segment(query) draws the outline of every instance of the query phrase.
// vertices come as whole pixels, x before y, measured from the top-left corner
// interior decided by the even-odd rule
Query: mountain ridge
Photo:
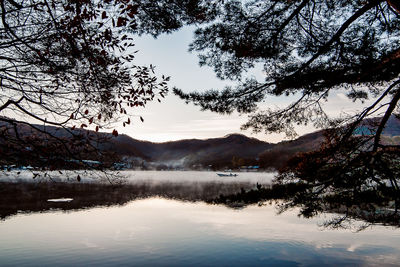
[[[55,136],[65,138],[69,137],[71,131],[75,134],[81,134],[89,136],[103,136],[106,141],[97,145],[100,150],[112,152],[119,155],[121,159],[134,168],[174,168],[178,167],[189,168],[211,168],[217,169],[226,168],[238,168],[248,165],[257,165],[263,168],[273,168],[277,169],[283,166],[287,160],[295,154],[301,152],[306,152],[317,149],[323,140],[323,130],[317,131],[303,135],[294,140],[284,141],[275,144],[266,142],[253,137],[249,137],[243,134],[233,133],[221,137],[202,139],[194,138],[163,142],[154,142],[135,139],[124,133],[114,137],[111,133],[90,131],[81,129],[65,129],[51,126],[34,125],[40,130],[45,130]],[[400,120],[393,117],[389,121],[383,133],[386,139],[396,143],[400,136]],[[32,131],[25,125],[18,125],[23,135],[37,135],[42,138],[47,138],[43,133]],[[371,126],[378,119],[370,119],[357,130],[354,134],[368,134],[362,127],[368,126],[371,133]],[[6,123],[0,123],[0,128],[8,127]],[[4,139],[0,139],[0,143],[5,143]]]

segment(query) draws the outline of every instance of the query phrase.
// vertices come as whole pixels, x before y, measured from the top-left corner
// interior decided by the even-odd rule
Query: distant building
[[[253,166],[242,166],[240,167],[240,171],[245,172],[258,172],[260,167],[257,165]]]

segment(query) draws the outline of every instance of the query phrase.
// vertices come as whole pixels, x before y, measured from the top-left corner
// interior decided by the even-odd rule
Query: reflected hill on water
[[[298,185],[263,185],[247,181],[236,182],[204,181],[200,182],[188,181],[139,181],[114,185],[107,183],[42,182],[0,182],[0,219],[5,220],[15,215],[50,211],[55,210],[71,211],[76,210],[123,205],[135,200],[157,197],[182,201],[196,202],[200,201],[211,204],[223,205],[230,208],[240,209],[250,205],[272,202],[278,203],[277,208],[282,212],[288,209],[282,204],[296,192],[297,188],[291,188]],[[319,212],[332,213],[331,219],[324,222],[324,226],[330,228],[353,228],[354,220],[365,222],[357,231],[374,224],[379,224],[400,227],[400,214],[389,206],[381,206],[376,204],[373,198],[360,195],[360,199],[353,199],[352,203],[343,204],[340,200],[332,202]],[[70,198],[71,202],[57,202],[47,201],[51,199],[61,199]]]
[[[230,183],[214,182],[165,182],[144,181],[119,185],[113,185],[105,183],[40,182],[22,182],[18,183],[6,182],[0,182],[0,218],[4,220],[11,216],[23,213],[43,212],[55,209],[67,211],[72,210],[86,209],[101,206],[106,206],[123,205],[133,200],[159,196],[163,198],[194,202],[198,201],[211,202],[223,195],[229,195],[253,189],[255,184],[248,182],[234,182]],[[62,198],[72,198],[73,200],[69,202],[49,202],[48,199],[59,199]]]

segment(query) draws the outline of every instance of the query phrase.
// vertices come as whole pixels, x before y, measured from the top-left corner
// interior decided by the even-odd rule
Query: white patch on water
[[[70,202],[74,199],[70,198],[59,198],[57,199],[49,199],[46,201],[51,202]]]

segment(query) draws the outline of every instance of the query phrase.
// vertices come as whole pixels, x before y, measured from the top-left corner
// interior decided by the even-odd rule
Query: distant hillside
[[[231,164],[233,157],[247,159],[254,159],[262,152],[272,147],[274,144],[267,143],[254,138],[250,138],[239,134],[233,134],[225,137],[208,139],[204,140],[192,139],[160,143],[154,143],[136,140],[125,135],[119,136],[111,141],[113,149],[122,154],[128,156],[139,156],[149,161],[156,162],[169,166],[180,166],[191,167],[194,165],[200,165],[205,166],[212,165],[225,166]]]
[[[101,150],[116,154],[125,159],[132,167],[151,168],[172,168],[176,167],[195,168],[210,167],[217,169],[226,168],[237,168],[244,165],[258,165],[262,168],[281,168],[295,153],[306,152],[318,149],[323,140],[323,130],[304,135],[292,141],[285,141],[275,144],[265,142],[239,134],[233,134],[218,138],[213,138],[204,140],[192,139],[160,143],[137,140],[123,134],[116,137],[109,133],[97,133],[76,128],[73,133],[85,135],[102,139],[102,142],[93,142],[93,144]],[[383,133],[383,142],[390,144],[400,144],[400,120],[395,117],[391,117]],[[40,130],[45,130],[55,136],[65,139],[72,137],[65,129],[49,126],[34,125]],[[373,133],[377,119],[369,119],[360,127],[356,130],[355,134],[369,134]],[[46,135],[37,131],[33,131],[27,126],[19,124],[18,129],[21,136],[36,136],[45,139]],[[8,141],[0,138],[0,146]],[[0,129],[8,126],[4,123],[0,123]]]
[[[233,158],[249,160],[254,160],[259,154],[267,149],[271,148],[273,144],[267,143],[254,138],[250,138],[239,134],[233,134],[220,138],[215,138],[203,140],[193,139],[159,143],[137,140],[125,135],[114,136],[110,133],[98,133],[81,129],[64,129],[52,126],[33,125],[39,130],[34,130],[28,126],[21,124],[17,126],[19,136],[29,138],[35,136],[37,140],[47,141],[49,137],[40,131],[45,131],[56,137],[66,140],[73,138],[69,131],[84,138],[88,136],[92,139],[91,144],[103,151],[115,153],[130,163],[133,163],[133,167],[154,167],[162,165],[166,168],[173,167],[199,168],[211,165],[215,168],[220,168],[231,165]],[[4,129],[8,127],[10,134],[14,133],[13,127],[6,123],[0,123],[0,128]],[[0,138],[0,144],[7,144],[7,139]],[[7,162],[7,158],[2,158],[0,154],[0,162]],[[97,160],[99,158],[86,158]],[[100,138],[99,142],[95,141]]]
[[[273,146],[272,148],[261,153],[259,158],[260,164],[263,168],[273,168],[278,169],[284,166],[288,160],[296,154],[296,153],[313,151],[319,148],[319,147],[324,140],[323,131],[319,131],[304,135],[294,140],[290,141],[283,141]]]
[[[260,165],[264,168],[274,168],[278,169],[284,166],[287,161],[297,153],[313,151],[319,148],[319,147],[324,140],[323,131],[319,131],[312,133],[301,136],[297,139],[290,141],[284,141],[277,144],[260,154]],[[400,120],[394,116],[391,116],[388,121],[384,130],[383,131],[381,139],[381,143],[388,145],[400,145]],[[370,135],[375,133],[378,124],[381,118],[372,118],[364,121],[361,126],[357,128],[354,132],[355,135]]]

